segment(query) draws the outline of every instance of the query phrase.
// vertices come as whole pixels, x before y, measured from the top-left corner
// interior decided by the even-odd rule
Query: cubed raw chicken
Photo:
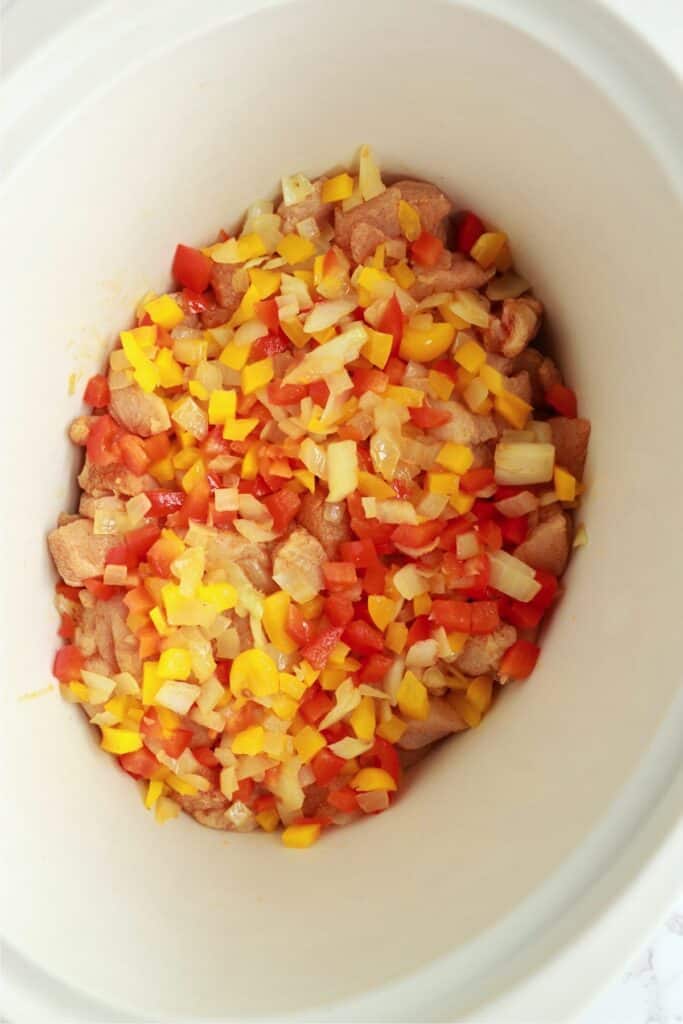
[[[552,442],[555,447],[555,460],[556,464],[566,469],[580,481],[583,477],[584,469],[591,429],[590,421],[582,418],[573,419],[564,417],[556,417],[549,420],[552,433]]]
[[[296,602],[301,603],[311,600],[323,589],[324,583],[322,566],[326,559],[326,553],[321,543],[305,529],[297,529],[292,532],[287,540],[276,549],[273,570],[273,579],[281,588],[289,593]]]
[[[307,494],[303,497],[301,507],[297,518],[301,525],[321,543],[328,557],[334,561],[339,543],[350,539],[350,532],[348,522],[348,514],[345,502],[326,502],[324,494],[317,492],[313,494]]]
[[[497,671],[504,653],[515,641],[517,637],[516,629],[512,626],[505,624],[489,635],[469,637],[463,650],[456,662],[456,667],[466,675],[475,676],[492,674]]]
[[[224,569],[234,563],[241,568],[253,586],[266,593],[273,591],[270,550],[269,546],[251,541],[230,530],[214,530],[207,533],[206,558],[207,569]]]
[[[95,497],[99,497],[109,494],[120,495],[128,497],[139,494],[144,491],[156,488],[158,485],[154,478],[147,474],[138,476],[119,463],[114,463],[103,466],[96,466],[87,459],[78,478],[79,484],[83,491]]]
[[[248,284],[243,271],[235,265],[214,263],[211,274],[211,282],[221,314],[226,319],[220,319],[220,323],[225,323],[230,319],[238,307]],[[213,323],[207,323],[203,313],[202,320],[205,327],[220,325],[215,322],[216,316],[209,316]],[[214,314],[218,311],[209,311]]]
[[[437,439],[467,445],[479,445],[498,437],[498,430],[492,417],[488,415],[475,415],[457,401],[442,402],[433,403],[436,408],[449,412],[451,417],[449,422],[434,429],[433,434]]]
[[[146,438],[169,429],[171,425],[168,409],[162,398],[156,394],[143,391],[136,383],[128,387],[111,391],[110,410],[115,419],[130,432]]]
[[[543,307],[536,299],[528,298],[504,299],[500,318],[494,318],[491,324],[484,334],[484,344],[489,351],[502,353],[506,357],[514,357],[520,354],[535,336],[539,328]]]
[[[104,572],[106,554],[114,546],[120,542],[120,537],[116,535],[96,536],[93,532],[93,522],[85,518],[78,518],[48,533],[48,543],[51,554],[60,575],[66,584],[72,586],[81,586],[84,580],[100,575]]]
[[[569,556],[571,539],[570,521],[567,515],[562,512],[558,513],[534,527],[525,541],[515,549],[514,554],[533,568],[547,571],[559,576],[563,573]]]
[[[282,218],[281,230],[285,234],[290,234],[296,230],[298,224],[305,220],[314,219],[320,229],[328,224],[331,216],[332,204],[323,202],[321,198],[321,190],[327,178],[322,177],[313,182],[314,193],[306,199],[288,206],[283,202],[277,207],[277,212]]]
[[[476,289],[481,287],[495,274],[495,268],[484,269],[475,262],[466,258],[460,254],[444,250],[439,265],[431,269],[416,269],[416,282],[409,289],[411,295],[419,301],[433,294],[464,289]]]

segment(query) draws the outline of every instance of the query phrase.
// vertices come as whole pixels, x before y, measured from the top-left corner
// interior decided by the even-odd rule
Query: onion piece
[[[328,300],[316,303],[304,323],[304,331],[309,334],[314,334],[335,325],[345,316],[352,312],[356,307],[356,298],[342,298],[334,300]]]
[[[296,299],[299,311],[310,309],[314,305],[306,282],[292,275],[282,273],[280,283],[280,291],[283,296],[292,296]]]
[[[326,450],[309,438],[305,438],[301,443],[299,453],[299,457],[306,468],[319,478],[323,480],[327,480],[327,459]]]
[[[467,559],[475,556],[479,553],[480,549],[479,541],[477,535],[472,531],[458,535],[456,539],[456,551],[458,559]]]
[[[349,760],[353,758],[357,757],[371,749],[373,743],[359,740],[352,737],[346,737],[328,746],[330,751],[345,760]]]
[[[370,146],[364,145],[360,147],[359,164],[358,185],[362,200],[367,201],[382,193],[385,189],[385,185],[383,184],[379,167],[374,158]]]
[[[501,550],[489,554],[490,575],[490,585],[504,594],[516,600],[526,603],[533,599],[541,589],[541,585],[535,578],[533,569],[517,558]]]
[[[276,538],[277,534],[271,529],[255,521],[236,518],[233,524],[235,531],[245,538],[253,543],[268,543]]]
[[[343,368],[348,363],[357,358],[368,337],[366,328],[357,321],[352,326],[332,340],[310,352],[284,377],[284,383],[298,383],[309,384]]]
[[[336,705],[327,714],[317,726],[319,730],[326,729],[340,721],[358,706],[361,700],[361,695],[360,688],[355,686],[352,680],[349,678],[340,683],[335,692]]]
[[[429,638],[424,640],[415,642],[408,651],[406,655],[406,666],[409,668],[426,668],[432,666],[436,662],[438,655],[438,642],[433,638]]]
[[[104,569],[103,576],[103,583],[110,586],[125,586],[128,576],[128,569],[126,565],[112,564],[107,564]]]
[[[376,499],[375,504],[375,516],[381,523],[398,524],[404,524],[417,525],[418,520],[415,508],[410,501],[399,499]]]
[[[265,337],[268,333],[268,327],[259,320],[252,319],[239,326],[234,333],[233,340],[236,345],[241,346],[246,346],[251,344],[262,337]]]
[[[512,444],[501,442],[496,446],[494,459],[496,483],[507,485],[518,485],[549,482],[553,476],[555,449],[552,444],[542,443],[526,443]]]
[[[164,682],[155,697],[155,703],[181,714],[187,714],[191,707],[200,693],[200,687],[194,684],[170,680]]]
[[[172,420],[198,440],[203,440],[207,433],[208,429],[208,420],[206,414],[195,402],[192,398],[188,396],[176,407],[171,416]]]
[[[296,204],[308,198],[313,195],[315,190],[313,185],[307,177],[300,173],[298,173],[281,178],[281,184],[284,206],[290,206]]]
[[[311,241],[318,238],[320,234],[320,230],[317,221],[312,216],[301,220],[297,223],[296,228],[297,232],[301,237]]]
[[[532,420],[529,425],[529,427],[532,431],[537,442],[546,443],[552,443],[552,430],[549,422]]]
[[[240,495],[237,487],[216,488],[214,491],[215,510],[220,512],[237,511],[239,507],[239,499]]]
[[[495,277],[489,282],[486,290],[486,294],[488,298],[494,301],[498,301],[509,298],[516,298],[520,296],[530,289],[530,284],[522,277],[513,271],[509,271],[499,277]]]
[[[539,501],[536,495],[529,491],[523,491],[519,494],[501,500],[495,503],[496,510],[506,517],[515,518],[526,515],[538,508]]]
[[[424,574],[419,571],[415,565],[411,564],[407,564],[397,571],[393,577],[393,584],[400,596],[407,600],[411,600],[418,596],[427,592],[429,588],[428,581]]]

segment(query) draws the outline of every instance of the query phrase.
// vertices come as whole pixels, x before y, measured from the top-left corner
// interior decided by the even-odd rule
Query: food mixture
[[[509,239],[468,211],[454,217],[452,201],[434,185],[410,179],[385,186],[369,149],[362,147],[358,171],[310,180],[300,174],[282,179],[282,201],[252,204],[240,231],[201,249],[178,244],[173,263],[174,291],[142,298],[132,327],[122,331],[106,372],[89,380],[84,399],[92,411],[73,422],[69,436],[85,450],[78,515],[63,515],[48,544],[61,579],[56,588],[62,640],[53,668],[65,698],[81,704],[107,752],[144,788],[144,802],[162,822],[182,810],[216,829],[276,831],[289,847],[309,847],[325,828],[389,809],[403,784],[403,772],[426,748],[449,734],[479,726],[503,684],[528,678],[538,660],[537,631],[558,597],[573,540],[572,515],[580,494],[590,428],[553,360],[531,345],[541,326],[543,307],[513,268]]]

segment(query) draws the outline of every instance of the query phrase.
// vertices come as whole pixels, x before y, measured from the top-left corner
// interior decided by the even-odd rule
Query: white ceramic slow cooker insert
[[[683,727],[680,656],[680,391],[683,363],[677,312],[683,263],[681,85],[636,36],[595,2],[347,0],[237,0],[229,5],[219,0],[100,3],[9,77],[0,121],[5,143],[3,194],[6,384],[2,409],[5,548],[2,596],[5,746],[3,930],[7,946],[7,1010],[68,1019],[385,1019],[560,1020],[570,1015],[638,939],[627,910],[636,896],[649,902],[636,924],[641,933],[672,896],[683,853],[681,746]],[[321,173],[349,161],[360,142],[369,142],[387,171],[429,179],[511,235],[517,264],[544,303],[558,359],[594,424],[583,516],[590,540],[567,572],[567,593],[547,632],[539,666],[530,682],[510,687],[480,728],[443,745],[424,763],[391,813],[333,832],[304,854],[285,850],[272,836],[218,834],[184,819],[160,829],[144,810],[133,785],[99,749],[82,715],[53,693],[32,702],[16,698],[48,683],[57,622],[44,534],[72,500],[76,457],[65,430],[81,404],[66,392],[69,373],[95,373],[142,292],[166,287],[175,243],[201,244],[238,218],[253,197],[272,195],[283,172]]]

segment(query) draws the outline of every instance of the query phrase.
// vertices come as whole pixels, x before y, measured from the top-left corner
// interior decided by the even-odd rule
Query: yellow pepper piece
[[[392,400],[403,406],[412,407],[421,407],[424,401],[425,394],[421,390],[405,386],[395,385],[391,385],[386,388],[383,396]]]
[[[393,337],[391,334],[380,332],[368,327],[367,329],[368,338],[361,351],[367,360],[379,369],[383,369],[388,361],[393,343]]]
[[[202,401],[207,401],[209,398],[209,391],[201,381],[194,379],[189,381],[188,388],[190,395]]]
[[[149,472],[159,483],[168,483],[174,480],[175,476],[175,472],[171,456],[167,456],[162,459],[158,460],[150,465]]]
[[[228,341],[222,351],[218,361],[229,367],[231,370],[240,371],[245,365],[249,356],[251,345],[239,345],[233,341]]]
[[[332,650],[328,658],[328,663],[333,666],[339,666],[344,665],[351,648],[346,643],[339,641]]]
[[[370,595],[368,598],[368,612],[374,624],[379,630],[384,631],[395,618],[399,610],[399,606],[397,602],[387,597],[379,595]]]
[[[489,392],[495,396],[500,395],[504,390],[504,378],[502,374],[486,363],[479,369],[479,375]]]
[[[369,696],[364,696],[349,717],[350,724],[357,738],[366,742],[371,741],[375,733],[376,719],[375,704],[373,698]]]
[[[281,672],[279,675],[279,683],[281,692],[298,701],[306,691],[307,687],[305,682],[290,673]]]
[[[181,481],[181,485],[184,491],[189,494],[196,486],[206,478],[206,472],[204,464],[201,458],[194,460],[192,465],[183,476]]]
[[[166,388],[178,387],[184,383],[184,375],[182,367],[175,359],[170,349],[161,347],[154,362],[159,373],[161,387]]]
[[[384,769],[378,768],[363,768],[354,776],[350,783],[351,787],[356,790],[363,792],[384,791],[396,791],[397,787],[396,781],[390,773]]]
[[[363,470],[359,470],[358,475],[358,490],[362,496],[372,497],[380,499],[396,499],[396,493],[390,485],[379,477]]]
[[[412,671],[408,670],[405,674],[399,688],[397,695],[397,700],[399,708],[406,717],[419,720],[425,720],[429,714],[429,698],[427,689],[423,683],[416,677]]]
[[[486,351],[475,340],[471,339],[464,342],[456,351],[454,355],[454,359],[469,372],[474,374],[478,373],[486,361]]]
[[[272,709],[275,715],[282,720],[289,720],[293,719],[298,709],[298,703],[294,698],[283,693],[273,696]]]
[[[252,444],[243,457],[240,470],[240,475],[242,479],[247,480],[255,479],[258,474],[259,462],[259,444]]]
[[[319,618],[322,613],[324,606],[324,600],[319,594],[298,606],[305,619],[309,620]]]
[[[163,794],[164,788],[164,782],[159,779],[150,779],[148,783],[144,804],[147,809],[151,809]]]
[[[321,191],[321,198],[323,202],[337,202],[348,198],[352,195],[354,187],[354,180],[347,172],[343,172],[325,181]]]
[[[415,283],[416,277],[414,273],[404,260],[390,269],[390,273],[399,286],[405,290],[409,288]]]
[[[428,593],[424,593],[415,597],[413,600],[413,609],[416,616],[429,614],[432,606],[432,601],[431,597]]]
[[[450,398],[455,386],[453,380],[445,374],[435,370],[430,370],[428,374],[428,380],[433,393],[438,399],[446,401]]]
[[[249,276],[251,284],[255,287],[259,300],[265,300],[277,292],[280,286],[281,274],[276,271],[269,271],[254,267],[249,270]]]
[[[267,249],[261,237],[253,232],[238,239],[233,238],[210,247],[205,251],[215,263],[230,264],[242,262],[267,254]]]
[[[436,460],[440,465],[454,473],[462,475],[472,467],[474,459],[472,451],[468,446],[451,442],[447,442],[442,447],[437,455]]]
[[[493,682],[490,676],[479,676],[472,680],[468,687],[466,692],[468,701],[476,707],[482,714],[486,712],[491,704],[493,688]]]
[[[284,236],[277,245],[277,251],[285,260],[289,265],[293,266],[304,262],[315,255],[316,250],[314,244],[309,240],[301,237],[295,234],[290,234]]]
[[[391,622],[387,628],[386,632],[385,643],[388,649],[394,653],[399,654],[404,650],[407,639],[408,631],[408,627],[403,623],[395,622]]]
[[[180,805],[173,800],[163,796],[158,799],[155,808],[155,818],[158,824],[163,824],[179,815],[181,811]]]
[[[181,795],[188,796],[192,796],[196,795],[198,791],[196,786],[189,781],[175,774],[171,773],[165,779],[166,784],[173,790]]]
[[[137,328],[130,331],[121,331],[120,336],[124,352],[134,369],[134,379],[144,391],[151,393],[156,387],[160,386],[160,373],[156,366],[143,350],[143,343],[142,345],[140,331],[152,331],[154,339],[156,335],[156,328]]]
[[[511,250],[510,248],[509,241],[506,241],[495,261],[496,269],[502,272],[505,272],[511,268],[513,263]]]
[[[386,248],[384,243],[377,244],[377,246],[373,255],[370,260],[370,265],[375,268],[380,270],[384,270],[385,264]]]
[[[380,724],[377,730],[377,735],[391,743],[396,743],[400,740],[407,728],[406,723],[396,715],[392,714],[390,718]]]
[[[225,422],[223,430],[223,438],[227,440],[236,441],[243,441],[249,435],[260,422],[257,418],[244,418],[242,419],[229,420]]]
[[[182,309],[178,304],[171,296],[166,294],[147,302],[144,306],[144,310],[149,316],[153,322],[169,331],[181,323],[185,315]]]
[[[237,405],[237,396],[235,390],[217,389],[212,391],[209,397],[208,415],[209,423],[214,425],[219,424],[224,424],[227,420],[231,420],[235,418]]]
[[[186,470],[193,466],[199,460],[201,460],[201,453],[195,448],[184,448],[177,452],[172,457],[172,462],[175,469]]]
[[[531,406],[523,400],[510,392],[505,391],[495,397],[494,404],[496,411],[516,429],[524,429],[529,417],[533,410]]]
[[[459,489],[459,477],[453,473],[429,472],[427,475],[427,488],[428,492],[433,494],[450,495],[457,493]]]
[[[296,644],[288,633],[286,627],[291,598],[287,592],[280,590],[265,597],[263,601],[263,613],[262,624],[269,639],[281,653],[290,653],[296,650]]]
[[[300,825],[291,825],[284,829],[282,833],[282,842],[287,848],[294,849],[304,849],[313,845],[319,838],[321,831],[321,825],[317,824],[302,824]]]
[[[320,678],[320,682],[323,689],[329,691],[334,691],[347,678],[348,674],[346,668],[327,667],[322,670]]]
[[[576,487],[577,483],[576,478],[565,469],[559,466],[555,466],[554,471],[554,488],[560,501],[571,502],[575,500],[576,496]]]
[[[241,373],[241,388],[244,395],[250,395],[267,385],[274,377],[274,366],[272,358],[269,356],[263,359],[245,366]]]
[[[230,671],[230,689],[234,696],[238,697],[245,689],[250,691],[255,697],[269,696],[277,693],[279,688],[279,674],[274,661],[264,652],[255,648],[241,652],[233,662]]]
[[[200,584],[197,590],[197,595],[198,599],[212,606],[219,614],[227,610],[234,608],[237,602],[238,595],[236,589],[232,584],[223,582],[218,582],[209,584]]]
[[[128,704],[129,702],[126,696],[120,695],[116,695],[108,700],[104,705],[104,710],[117,718],[119,723],[126,717]]]
[[[192,661],[190,651],[183,648],[168,648],[160,654],[157,670],[160,676],[165,679],[181,680],[182,681],[187,679],[191,673],[192,669]]]
[[[294,737],[294,745],[298,754],[304,763],[308,763],[317,753],[325,747],[326,743],[325,739],[320,732],[311,726],[306,724]]]
[[[447,700],[465,722],[471,728],[475,728],[481,723],[482,714],[478,707],[469,701],[464,693],[455,691],[449,694]]]
[[[401,358],[422,363],[431,361],[443,355],[451,346],[455,337],[455,328],[449,323],[435,323],[427,328],[421,328],[407,327],[404,332],[399,351]]]
[[[470,323],[454,313],[448,304],[444,303],[438,307],[439,312],[443,319],[457,330],[463,330],[469,327]]]
[[[148,706],[152,704],[158,691],[162,686],[163,680],[158,670],[158,661],[145,661],[143,665],[142,704]]]
[[[308,344],[310,338],[305,332],[302,325],[298,319],[294,318],[287,321],[280,321],[280,325],[288,338],[297,348],[301,348]]]
[[[478,262],[480,266],[486,269],[496,262],[507,242],[507,235],[502,232],[484,232],[477,240],[470,251],[471,257]]]
[[[68,685],[68,691],[75,697],[77,701],[86,702],[90,700],[90,689],[84,684],[77,681],[71,681]]]
[[[139,733],[129,730],[121,729],[117,727],[101,726],[102,737],[100,745],[102,749],[115,755],[120,755],[138,750],[142,748],[143,742]]]
[[[259,725],[254,725],[238,733],[234,738],[231,745],[231,750],[233,754],[254,755],[264,752],[264,746],[265,732],[263,726]]]
[[[229,322],[230,327],[236,327],[254,318],[256,308],[256,304],[259,300],[258,295],[258,291],[254,285],[250,284],[239,305]]]
[[[465,515],[471,511],[475,500],[474,496],[463,492],[459,492],[449,497],[449,504],[457,511],[459,515]]]
[[[454,631],[447,635],[449,645],[453,653],[460,653],[463,649],[469,637],[468,634]]]
[[[157,606],[156,606],[150,610],[149,617],[160,636],[167,636],[170,631],[162,610]]]
[[[266,832],[270,833],[276,830],[280,821],[276,808],[271,808],[261,812],[255,816],[256,821],[260,828]]]
[[[419,212],[410,204],[400,199],[398,207],[398,217],[401,230],[406,239],[410,242],[415,241],[420,235],[422,230]]]
[[[314,493],[315,489],[315,476],[310,470],[304,469],[299,470],[295,470],[293,475],[295,479],[301,483],[310,493]]]
[[[293,271],[293,276],[300,280],[304,281],[307,285],[312,287],[314,283],[314,276],[313,271],[309,270],[304,270],[301,269]]]

